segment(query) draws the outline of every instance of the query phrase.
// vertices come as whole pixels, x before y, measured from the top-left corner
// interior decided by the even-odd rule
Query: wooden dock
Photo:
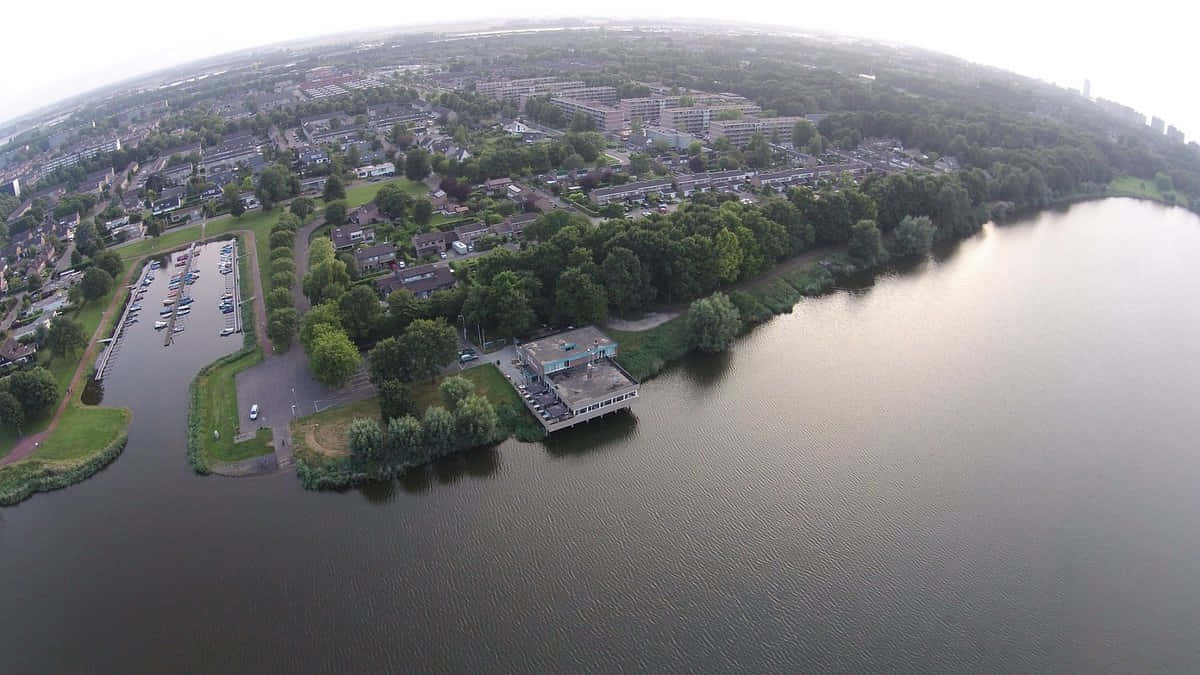
[[[188,275],[190,274],[195,259],[197,243],[193,243],[189,248],[187,254],[187,261],[180,276],[181,282],[179,286],[179,292],[175,302],[172,306],[172,311],[168,318],[168,323],[166,327],[166,334],[164,340],[164,346],[169,346],[173,343],[174,329],[179,316],[178,312],[180,307],[179,300],[183,298],[186,292]]]

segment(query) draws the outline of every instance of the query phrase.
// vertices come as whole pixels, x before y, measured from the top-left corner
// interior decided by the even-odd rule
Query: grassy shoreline
[[[368,417],[381,422],[377,396],[293,420],[289,428],[298,475],[305,489],[341,489],[375,479],[356,469],[350,462],[347,435],[347,430],[354,419]],[[476,392],[492,403],[500,417],[500,429],[497,441],[513,437],[523,440],[532,440],[540,436],[541,427],[529,414],[512,386],[494,364],[486,364],[452,374],[461,376],[473,383]],[[418,416],[423,415],[426,407],[441,404],[438,387],[443,378],[439,378],[434,382],[414,383],[409,392]],[[396,467],[396,475],[418,467]],[[321,445],[319,449],[312,446],[310,439]]]
[[[203,367],[196,375],[189,386],[188,433],[186,452],[190,465],[197,474],[207,475],[211,472],[213,464],[238,461],[273,453],[270,432],[256,434],[255,438],[241,443],[234,443],[240,420],[237,404],[235,380],[236,374],[261,362],[264,356],[258,342],[253,302],[262,302],[262,298],[242,305],[243,343],[242,349],[222,357]],[[242,279],[249,279],[248,256],[242,255],[239,260],[239,273]],[[235,235],[240,250],[245,250],[245,236]],[[219,438],[213,438],[212,430],[219,431]],[[256,234],[256,242],[264,238]]]

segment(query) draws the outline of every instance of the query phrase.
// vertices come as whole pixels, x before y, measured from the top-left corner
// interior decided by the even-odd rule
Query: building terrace
[[[525,382],[514,384],[529,409],[548,431],[555,431],[629,407],[638,395],[639,383],[613,360],[617,352],[617,343],[596,328],[588,326],[518,345],[517,356]]]

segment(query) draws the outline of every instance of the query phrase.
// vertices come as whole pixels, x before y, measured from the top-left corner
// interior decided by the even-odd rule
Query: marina
[[[162,346],[170,346],[191,334],[191,323],[215,328],[216,337],[226,337],[242,331],[240,312],[236,311],[242,301],[240,294],[240,275],[236,272],[237,246],[232,239],[203,244],[196,243],[185,249],[151,261],[142,268],[129,287],[130,297],[121,316],[115,323],[114,333],[105,341],[107,346],[97,360],[95,379],[101,380],[110,373],[126,343],[141,334],[136,327],[147,323],[146,334],[161,332]],[[203,265],[208,270],[231,270],[227,274],[207,276],[207,283],[202,283]],[[217,306],[218,312],[214,318],[212,309],[194,310],[210,306],[208,301]],[[135,339],[135,352],[148,348]],[[164,268],[170,271],[164,284],[160,273]],[[142,321],[142,313],[147,313],[147,321]],[[202,339],[212,340],[212,333]]]

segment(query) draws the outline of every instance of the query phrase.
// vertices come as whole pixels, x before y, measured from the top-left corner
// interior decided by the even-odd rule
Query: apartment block
[[[623,125],[622,113],[619,109],[603,104],[556,96],[551,99],[551,103],[564,112],[569,119],[580,113],[587,115],[591,120],[596,130],[603,132],[613,132],[621,129]]]
[[[699,105],[689,107],[671,108],[664,110],[660,118],[660,125],[689,133],[696,134],[707,132],[711,122],[716,120],[726,111],[736,111],[744,115],[753,115],[762,111],[758,105],[751,103],[736,103],[709,106]]]
[[[793,129],[796,122],[805,118],[797,117],[777,117],[773,118],[748,118],[737,120],[715,120],[710,123],[708,135],[711,141],[724,137],[735,147],[745,147],[755,134],[760,134],[769,141],[776,133],[782,142],[790,143]]]

